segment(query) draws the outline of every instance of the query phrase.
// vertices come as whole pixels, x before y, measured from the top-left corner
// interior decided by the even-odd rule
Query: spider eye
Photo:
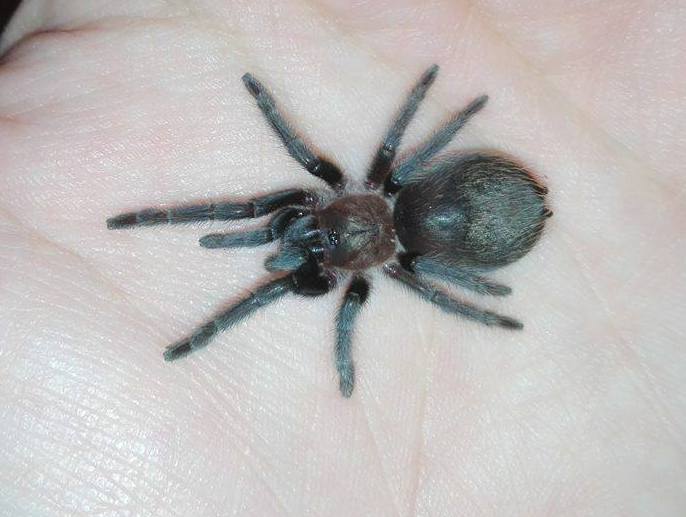
[[[328,241],[330,245],[334,247],[339,245],[340,241],[340,237],[338,232],[334,229],[330,229],[328,233]]]

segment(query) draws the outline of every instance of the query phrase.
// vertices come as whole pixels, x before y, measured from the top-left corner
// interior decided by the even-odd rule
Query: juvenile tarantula
[[[487,279],[482,273],[513,262],[527,253],[539,238],[550,211],[545,204],[546,190],[527,170],[510,159],[486,152],[438,155],[468,120],[485,106],[488,96],[482,95],[455,114],[422,145],[399,163],[394,161],[402,136],[438,72],[437,64],[427,69],[413,88],[383,140],[371,164],[364,186],[351,183],[337,166],[312,151],[285,120],[268,90],[249,73],[242,77],[245,86],[291,156],[310,173],[326,181],[332,192],[292,189],[265,194],[245,202],[225,202],[166,209],[149,209],[119,215],[107,220],[108,229],[210,220],[233,220],[273,215],[264,227],[242,232],[209,234],[200,239],[201,246],[208,248],[256,247],[280,239],[278,251],[264,262],[267,270],[281,273],[195,331],[189,338],[168,347],[163,356],[169,362],[207,345],[216,334],[236,324],[258,309],[289,293],[315,297],[330,292],[346,275],[351,277],[336,319],[335,363],[343,396],[350,397],[354,387],[354,367],[351,350],[354,323],[371,289],[365,270],[379,266],[385,275],[398,281],[447,312],[464,316],[488,325],[521,330],[521,322],[460,301],[428,282],[427,276],[447,281],[478,293],[499,296],[510,294],[510,288]]]

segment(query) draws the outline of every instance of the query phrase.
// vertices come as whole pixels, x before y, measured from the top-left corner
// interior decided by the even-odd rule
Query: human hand
[[[683,10],[677,4],[533,2],[383,2],[147,1],[103,2],[26,0],[4,36],[0,70],[1,196],[2,374],[0,378],[0,513],[10,515],[627,515],[679,515],[685,507],[683,438],[686,412],[682,376],[684,364],[684,225],[681,130],[685,127]],[[493,276],[514,289],[504,300],[458,295],[524,321],[524,331],[509,332],[450,317],[379,276],[355,331],[357,385],[351,400],[340,397],[332,361],[333,319],[342,291],[317,299],[287,298],[220,336],[205,350],[173,364],[163,362],[161,352],[261,280],[267,250],[206,250],[196,244],[200,235],[253,223],[153,228],[113,233],[104,228],[107,216],[150,206],[245,197],[277,188],[321,185],[284,153],[239,80],[249,70],[268,84],[289,117],[314,145],[360,181],[385,129],[419,72],[435,61],[442,71],[404,140],[405,151],[478,94],[489,93],[491,101],[451,145],[451,149],[496,148],[517,156],[544,179],[555,215],[532,253]]]

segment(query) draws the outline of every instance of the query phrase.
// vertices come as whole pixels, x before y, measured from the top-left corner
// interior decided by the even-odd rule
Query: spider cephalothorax
[[[351,277],[336,319],[335,361],[343,396],[350,397],[354,384],[354,367],[351,355],[353,324],[369,293],[370,283],[365,271],[377,268],[449,313],[462,315],[482,323],[515,329],[522,328],[521,322],[458,300],[425,279],[430,276],[482,294],[507,295],[511,289],[483,277],[483,273],[519,259],[535,245],[551,212],[545,205],[546,190],[525,168],[508,158],[493,153],[439,154],[466,122],[488,102],[483,95],[455,114],[431,138],[398,164],[394,157],[406,128],[439,70],[435,64],[423,74],[403,105],[372,161],[364,187],[351,185],[337,166],[312,152],[281,115],[274,100],[265,87],[250,74],[243,75],[244,83],[292,157],[311,173],[325,181],[334,194],[296,189],[274,192],[243,202],[230,202],[165,209],[150,209],[122,214],[106,221],[110,229],[159,224],[211,220],[234,220],[272,215],[266,226],[243,232],[211,234],[200,238],[200,245],[209,248],[253,247],[279,240],[278,251],[264,262],[273,277],[184,340],[168,347],[163,357],[172,361],[208,344],[217,333],[236,324],[256,310],[290,292],[307,296],[325,295],[347,276]]]

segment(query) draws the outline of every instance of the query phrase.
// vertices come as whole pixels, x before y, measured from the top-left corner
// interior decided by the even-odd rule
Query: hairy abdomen
[[[520,165],[506,158],[485,154],[471,154],[462,156],[452,155],[428,167],[400,191],[394,210],[394,222],[399,240],[407,251],[422,254],[431,254],[461,265],[483,268],[498,267],[514,261],[527,253],[539,238],[545,219],[550,213],[546,207],[544,197],[547,191]]]

